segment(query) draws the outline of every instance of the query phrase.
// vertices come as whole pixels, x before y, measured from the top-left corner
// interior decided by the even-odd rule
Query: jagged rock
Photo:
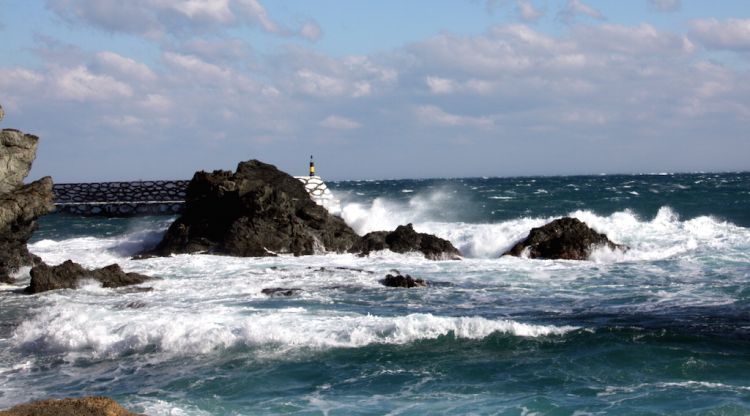
[[[282,296],[287,297],[295,295],[302,291],[302,289],[296,288],[266,288],[261,290],[261,293],[267,295],[271,297],[280,297]]]
[[[68,398],[56,400],[42,400],[16,406],[8,410],[0,411],[0,416],[139,416],[135,413],[129,412],[112,399],[104,397],[84,397],[82,398]]]
[[[0,106],[0,121],[2,121],[2,118],[3,120],[5,114],[3,109],[1,105]]]
[[[28,252],[26,244],[36,227],[35,219],[54,210],[51,177],[46,177],[27,185],[23,185],[23,180],[28,174],[37,149],[38,138],[12,129],[5,129],[0,132],[0,282],[12,282],[11,275],[22,266],[35,264],[35,258]]]
[[[519,256],[526,255],[530,258],[580,260],[586,260],[595,248],[605,246],[613,250],[618,249],[627,250],[626,246],[616,244],[609,240],[605,234],[599,233],[589,227],[581,221],[575,218],[564,217],[553,221],[541,227],[532,229],[527,237],[513,246],[510,250],[502,255]]]
[[[31,276],[30,286],[25,289],[27,293],[33,294],[56,289],[72,289],[77,287],[81,279],[90,278],[101,282],[103,287],[112,288],[142,283],[151,278],[148,276],[136,273],[125,273],[118,264],[113,264],[99,269],[89,270],[70,260],[68,260],[61,264],[56,266],[49,266],[43,263],[33,267],[30,272]]]
[[[380,283],[388,287],[399,287],[404,288],[423,287],[427,287],[427,282],[420,278],[414,279],[408,274],[404,276],[400,274],[395,275],[388,274]]]
[[[38,141],[38,137],[32,135],[26,134],[14,129],[4,129],[0,131],[0,195],[13,191],[22,185],[24,180],[29,172],[36,155]]]
[[[349,252],[358,254],[364,256],[369,255],[370,252],[388,249],[397,253],[420,252],[424,254],[426,258],[433,260],[460,260],[460,252],[448,241],[430,234],[422,233],[417,233],[413,228],[412,224],[398,226],[393,232],[382,231],[372,232],[362,237],[350,248]]]
[[[238,256],[272,256],[283,253],[291,253],[295,255],[308,255],[323,251],[344,252],[360,237],[341,219],[330,215],[325,209],[312,201],[301,182],[271,165],[255,160],[239,163],[235,173],[227,171],[197,172],[188,186],[184,212],[169,228],[161,242],[154,249],[142,254],[164,256],[176,253],[205,252]]]

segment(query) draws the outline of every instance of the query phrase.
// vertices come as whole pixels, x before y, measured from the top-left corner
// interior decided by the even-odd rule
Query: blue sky
[[[18,128],[42,137],[32,176],[52,175],[56,182],[188,178],[195,170],[233,169],[238,161],[259,158],[292,173],[304,173],[308,156],[314,152],[320,174],[329,179],[536,175],[637,172],[749,170],[750,157],[750,4],[745,1],[636,0],[628,1],[554,0],[333,1],[289,0],[0,0],[0,102],[7,111],[0,128]]]

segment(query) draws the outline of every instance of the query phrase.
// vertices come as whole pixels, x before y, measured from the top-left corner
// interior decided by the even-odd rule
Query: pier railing
[[[54,184],[55,204],[57,212],[86,216],[124,216],[147,215],[172,215],[179,214],[183,208],[188,180],[162,181],[152,181],[79,183]]]

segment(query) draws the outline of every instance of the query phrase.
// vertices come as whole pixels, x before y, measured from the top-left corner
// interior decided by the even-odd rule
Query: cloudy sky
[[[0,0],[0,101],[7,113],[0,127],[15,127],[42,137],[32,176],[52,175],[56,182],[188,178],[197,170],[233,169],[238,161],[259,158],[294,174],[305,174],[308,157],[314,152],[320,175],[330,179],[486,176],[750,170],[750,6],[746,0],[408,0],[349,1],[335,0]]]

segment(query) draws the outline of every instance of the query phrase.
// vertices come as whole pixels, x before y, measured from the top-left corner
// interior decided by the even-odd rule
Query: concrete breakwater
[[[55,204],[57,212],[86,216],[114,216],[157,215],[175,215],[182,211],[189,180],[176,180],[172,181],[156,180],[154,181],[115,182],[85,183],[73,183],[55,184],[53,189],[55,196]]]

